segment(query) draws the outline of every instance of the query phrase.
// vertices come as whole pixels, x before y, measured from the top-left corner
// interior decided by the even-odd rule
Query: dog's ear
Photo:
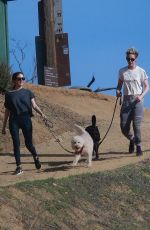
[[[84,128],[76,124],[75,125],[75,129],[78,134],[81,135],[86,132]]]

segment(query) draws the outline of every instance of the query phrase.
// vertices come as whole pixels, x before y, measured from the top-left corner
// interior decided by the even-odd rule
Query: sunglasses
[[[132,61],[132,62],[136,60],[133,58],[129,58],[127,57],[126,60],[129,61],[127,62]]]
[[[20,80],[24,81],[25,80],[24,76],[23,78],[16,78],[17,81],[22,81]]]

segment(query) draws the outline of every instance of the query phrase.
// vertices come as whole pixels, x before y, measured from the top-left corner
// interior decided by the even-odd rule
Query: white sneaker
[[[17,167],[14,173],[15,175],[19,175],[23,173],[23,171],[21,167],[22,166],[17,166]]]

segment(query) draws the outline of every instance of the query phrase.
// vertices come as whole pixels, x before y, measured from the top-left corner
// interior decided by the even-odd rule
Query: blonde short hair
[[[129,48],[126,52],[126,56],[128,56],[130,54],[134,54],[136,58],[138,57],[139,53],[135,48]]]

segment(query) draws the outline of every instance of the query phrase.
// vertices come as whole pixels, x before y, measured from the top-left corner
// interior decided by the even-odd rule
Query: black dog
[[[93,155],[95,155],[95,159],[98,159],[99,157],[98,152],[99,144],[101,139],[100,137],[100,133],[98,127],[96,125],[96,117],[94,114],[92,117],[92,125],[89,126],[84,129],[89,133],[93,140],[94,145],[93,150]]]

